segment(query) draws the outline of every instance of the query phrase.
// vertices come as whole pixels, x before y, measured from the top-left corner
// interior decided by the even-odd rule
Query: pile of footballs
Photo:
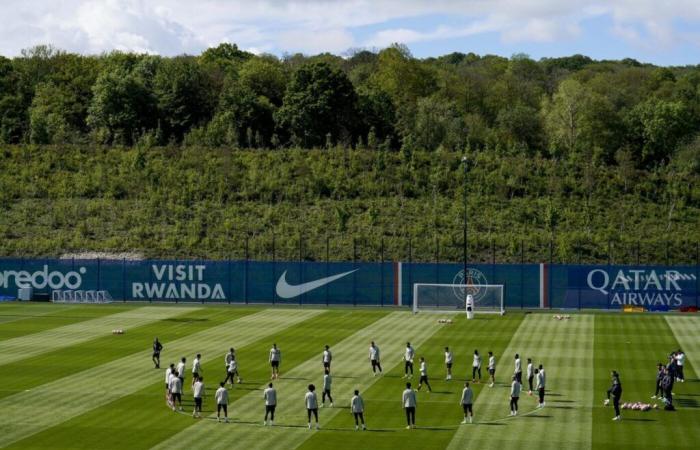
[[[649,404],[640,402],[636,402],[634,403],[623,403],[621,406],[622,409],[626,409],[644,411],[648,411],[652,409],[658,409],[658,405],[656,404]]]
[[[569,315],[557,315],[559,314],[555,315],[552,317],[556,320],[567,320],[571,318],[571,316]]]
[[[438,323],[445,324],[451,324],[454,322],[450,319],[440,319],[439,318]]]
[[[112,329],[112,334],[114,334],[119,335],[124,334],[124,330],[122,329],[114,329],[113,331]]]

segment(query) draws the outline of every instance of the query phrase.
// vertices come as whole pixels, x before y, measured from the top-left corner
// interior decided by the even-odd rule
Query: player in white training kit
[[[445,347],[445,356],[446,376],[445,380],[451,380],[452,378],[452,374],[453,356],[452,352],[449,349],[449,347]]]
[[[532,363],[531,358],[527,358],[527,375],[529,386],[528,395],[532,396],[533,385],[534,371],[534,367]]]
[[[473,355],[472,378],[472,382],[474,382],[479,383],[481,378],[481,358],[478,351],[479,350],[475,350]],[[476,377],[478,373],[478,380]]]
[[[192,373],[193,377],[192,384],[193,385],[202,373],[201,362],[201,354],[197,354],[193,362],[192,369]]]
[[[510,403],[511,416],[516,416],[518,409],[518,402],[521,390],[521,385],[516,376],[514,375],[512,379],[510,395],[511,398]]]
[[[428,380],[427,369],[427,365],[425,360],[424,357],[420,357],[420,377],[419,384],[417,389],[420,390],[424,382],[428,388],[428,392],[432,392],[432,389],[430,385]]]
[[[229,399],[228,391],[225,387],[225,383],[221,382],[219,387],[215,393],[215,398],[217,405],[217,422],[221,421],[220,420],[220,413],[222,409],[224,412],[225,422],[228,423],[229,421],[227,411],[227,407]]]
[[[274,426],[274,416],[277,402],[276,391],[274,388],[272,383],[269,383],[267,388],[263,391],[263,397],[265,401],[265,415],[263,425]],[[268,423],[268,413],[270,416],[270,420]]]
[[[176,368],[179,377],[181,381],[183,386],[184,386],[185,378],[186,362],[186,358],[184,356],[178,364]]]
[[[376,376],[378,368],[380,375],[382,372],[380,361],[380,351],[378,346],[372,341],[369,348],[369,358],[372,368],[375,377]]]
[[[234,356],[230,361],[227,370],[227,375],[224,382],[228,382],[232,387],[234,383],[234,378],[237,377],[240,384],[241,380],[238,370],[238,365],[237,361]]]
[[[522,384],[522,376],[521,361],[518,353],[515,355],[514,370],[514,375],[518,381],[519,384]]]
[[[327,368],[323,378],[323,383],[322,402],[321,407],[325,407],[325,400],[327,395],[329,400],[331,409],[333,406],[333,401],[331,393],[332,378]]]
[[[308,391],[305,396],[305,404],[307,411],[308,424],[308,428],[311,429],[312,428],[311,421],[311,417],[313,413],[315,419],[316,425],[316,429],[319,429],[318,416],[318,407],[317,396],[315,392],[315,386],[311,383],[308,387]]]
[[[173,407],[173,411],[177,410],[176,409],[176,405],[179,404],[179,410],[182,411],[182,397],[183,387],[182,378],[180,378],[177,370],[173,372],[170,378],[170,382],[169,387],[172,399]]]
[[[464,418],[461,424],[472,423],[473,421],[473,392],[468,382],[465,383],[460,402],[463,408]]]
[[[488,372],[491,379],[491,383],[490,383],[489,387],[493,387],[495,383],[496,358],[495,357],[492,352],[493,351],[489,351],[488,354],[489,354],[488,367]]]
[[[281,360],[281,352],[274,343],[270,350],[269,355],[269,361],[271,365],[271,370],[272,372],[271,379],[275,379],[279,378],[279,367]]]
[[[225,356],[225,370],[229,369],[228,368],[229,362],[230,364],[231,359],[235,358],[235,350],[232,346],[229,351]]]
[[[366,430],[365,422],[364,417],[364,403],[362,398],[359,393],[359,390],[355,390],[354,395],[351,399],[350,406],[351,413],[353,414],[355,422],[355,430],[358,430],[359,424],[360,420],[362,425],[362,430]]]
[[[175,369],[175,365],[171,362],[169,366],[165,372],[165,385],[166,405],[171,408],[175,407],[174,406],[173,401],[170,389],[170,383],[174,375]]]
[[[322,360],[324,371],[326,371],[330,372],[331,363],[332,359],[332,354],[330,350],[328,345],[326,345],[324,351],[323,350]]]
[[[413,363],[415,352],[409,341],[407,343],[404,355],[405,369],[405,373],[404,378],[411,378],[413,375]],[[410,377],[409,374],[409,369],[410,371]]]
[[[416,395],[415,391],[411,387],[411,382],[406,383],[406,388],[403,392],[402,397],[402,405],[405,411],[407,422],[407,429],[415,428],[415,417],[417,402]]]
[[[684,367],[685,355],[683,351],[679,349],[676,353],[675,360],[676,358],[677,374],[677,381],[684,383]]]
[[[193,384],[192,389],[193,387],[194,408],[192,416],[195,418],[201,418],[202,407],[202,403],[205,392],[205,387],[203,381],[203,376],[199,375],[194,379],[196,380]]]
[[[229,377],[229,370],[231,367],[231,362],[236,359],[235,350],[232,346],[229,351],[225,356],[225,371],[226,375],[225,382]],[[243,381],[239,374],[237,364],[236,362],[235,366],[235,370],[234,374],[237,376],[237,380],[239,384]],[[230,379],[230,384],[233,385],[233,378]]]
[[[539,369],[535,369],[536,379],[536,388],[538,392],[539,401],[538,402],[538,408],[543,408],[545,405],[544,399],[545,393],[545,384],[546,380],[545,376],[545,372],[542,365],[539,365]]]

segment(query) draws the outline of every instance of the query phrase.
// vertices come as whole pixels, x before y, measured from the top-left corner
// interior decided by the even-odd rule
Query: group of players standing
[[[546,374],[542,364],[536,369],[529,357],[527,363],[527,377],[529,386],[528,395],[532,395],[533,389],[537,391],[539,397],[538,408],[544,407]],[[522,365],[519,353],[514,356],[514,369],[510,385],[510,416],[516,416],[518,412],[518,404],[522,388]],[[461,396],[460,403],[463,409],[464,417],[462,424],[473,423],[473,392],[469,381],[466,381]],[[407,428],[415,428],[415,394],[411,394],[412,389],[409,381],[403,394],[403,403],[406,410]],[[413,378],[413,363],[416,352],[408,341],[404,355],[404,378]],[[482,376],[482,360],[478,350],[474,350],[472,365],[472,383],[480,383]],[[427,363],[424,357],[420,357],[420,377],[417,391],[425,384],[429,392],[433,391],[428,380]],[[452,380],[453,352],[446,346],[444,352],[444,360],[446,371],[445,381]],[[496,360],[493,352],[489,351],[488,365],[489,387],[495,386]]]
[[[673,401],[673,388],[675,382],[685,382],[684,375],[684,369],[685,355],[683,351],[679,349],[670,353],[668,357],[668,363],[665,365],[661,363],[657,363],[656,387],[654,395],[650,398],[654,399],[659,398],[664,402],[665,410],[674,410]]]
[[[309,384],[304,399],[307,415],[308,428],[312,429],[312,416],[315,422],[315,429],[319,428],[318,409],[324,407],[327,399],[333,408],[331,365],[333,357],[329,346],[326,345],[322,354],[322,361],[324,374],[321,403],[319,404],[315,384]],[[220,421],[222,411],[224,421],[228,422],[228,407],[229,399],[226,383],[233,387],[234,381],[242,382],[234,348],[230,348],[229,352],[224,357],[226,376],[215,392],[215,399],[217,406],[217,421]],[[184,356],[178,364],[170,364],[165,373],[166,402],[174,411],[182,411],[182,398],[187,361]],[[420,379],[415,391],[410,381],[406,383],[406,387],[402,394],[402,405],[405,411],[408,429],[415,428],[415,422],[417,402],[416,391],[420,391],[424,384],[431,393],[426,359],[421,356],[419,365]],[[529,357],[526,368],[529,395],[536,391],[539,397],[538,408],[544,407],[546,375],[542,363],[536,368]],[[201,354],[197,354],[192,365],[192,390],[195,404],[192,417],[201,418],[202,402],[206,391],[202,374]],[[522,390],[522,365],[519,353],[514,356],[514,370],[510,382],[510,416],[516,416],[518,412],[518,403]],[[273,426],[277,402],[277,393],[271,381],[263,392],[265,411],[263,425]],[[473,423],[474,417],[473,406],[474,394],[469,381],[465,381],[460,400],[464,415],[462,424]],[[366,429],[364,417],[364,401],[360,395],[359,390],[355,390],[350,402],[350,410],[355,420],[355,429]],[[271,369],[271,380],[279,380],[282,355],[277,345],[273,344],[268,357]],[[412,379],[415,354],[413,346],[408,341],[403,357],[405,379]],[[382,374],[380,350],[373,340],[369,348],[369,359],[374,376]],[[482,376],[482,363],[480,353],[476,349],[473,354],[471,383],[480,383]],[[495,386],[496,358],[492,352],[488,351],[488,371],[489,387]],[[452,380],[453,354],[449,347],[445,347],[444,354],[447,381]],[[156,368],[160,368],[160,353],[163,347],[156,337],[153,346],[153,361]]]
[[[668,357],[668,362],[665,366],[662,362],[657,364],[657,370],[655,387],[655,391],[651,398],[654,399],[661,399],[664,403],[664,409],[670,411],[675,410],[673,403],[673,388],[675,382],[685,382],[683,369],[685,360],[685,355],[683,351],[679,349],[670,353]],[[612,383],[607,392],[607,398],[604,402],[605,407],[609,404],[611,395],[615,412],[614,421],[621,421],[620,404],[622,393],[622,386],[619,373],[613,370],[611,374],[612,379]]]

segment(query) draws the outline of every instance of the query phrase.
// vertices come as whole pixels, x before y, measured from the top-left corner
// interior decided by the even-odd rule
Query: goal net
[[[474,311],[478,313],[504,313],[504,285],[466,284],[432,284],[416,283],[413,287],[413,312],[426,311],[466,311],[466,299],[469,294],[473,297]]]
[[[52,302],[57,303],[109,303],[114,301],[108,291],[104,290],[54,290],[52,293]]]

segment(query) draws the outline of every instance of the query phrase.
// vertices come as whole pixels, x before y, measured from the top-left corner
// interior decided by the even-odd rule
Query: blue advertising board
[[[551,308],[574,308],[620,309],[626,306],[636,306],[651,310],[663,310],[680,309],[684,307],[698,306],[698,266],[652,266],[554,265],[549,267],[549,283],[547,287]]]
[[[523,264],[470,264],[465,278],[461,264],[409,263],[262,261],[243,260],[215,261],[167,261],[0,259],[0,298],[14,298],[21,287],[32,287],[35,293],[50,297],[57,292],[76,291],[104,291],[114,300],[137,301],[254,303],[383,306],[396,305],[411,306],[414,283],[462,284],[466,278],[469,284],[504,285],[505,309],[538,307],[619,309],[627,305],[659,310],[674,309],[698,305],[699,281],[697,266],[623,266]]]

